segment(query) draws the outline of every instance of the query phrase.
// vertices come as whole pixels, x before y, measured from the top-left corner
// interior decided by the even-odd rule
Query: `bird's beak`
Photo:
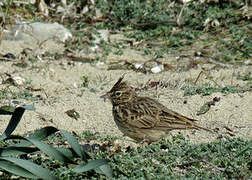
[[[110,93],[108,91],[107,93],[99,97],[101,98],[105,99],[104,100],[105,103],[107,99],[110,99]]]

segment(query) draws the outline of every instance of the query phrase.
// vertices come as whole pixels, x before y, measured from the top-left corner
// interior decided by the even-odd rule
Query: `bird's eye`
[[[119,97],[119,95],[120,97],[122,93],[120,91],[116,91],[118,92],[115,92],[115,96]]]

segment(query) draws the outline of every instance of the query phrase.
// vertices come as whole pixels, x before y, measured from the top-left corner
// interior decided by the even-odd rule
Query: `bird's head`
[[[105,99],[104,100],[108,99],[106,98],[110,99],[110,100],[113,105],[124,104],[122,103],[127,103],[133,100],[136,95],[136,94],[135,90],[131,87],[124,81],[123,82],[124,74],[123,76],[119,78],[119,79],[115,84],[110,91],[109,91],[104,95],[100,97]]]

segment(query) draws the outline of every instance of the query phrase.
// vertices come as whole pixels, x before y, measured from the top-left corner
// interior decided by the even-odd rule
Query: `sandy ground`
[[[212,135],[207,132],[194,130],[178,132],[172,132],[172,134],[182,133],[188,139],[195,143],[214,141],[220,135],[225,135],[252,139],[252,92],[229,94],[216,93],[209,96],[196,95],[183,97],[183,90],[179,89],[185,84],[186,79],[195,80],[200,71],[211,67],[213,65],[205,65],[185,71],[178,72],[174,71],[168,71],[155,74],[145,74],[128,70],[115,70],[107,71],[108,65],[105,64],[73,62],[69,63],[69,60],[64,59],[58,60],[44,60],[42,59],[26,68],[21,68],[12,65],[17,61],[0,61],[0,68],[1,76],[5,73],[24,78],[31,83],[28,85],[42,90],[33,92],[34,95],[40,95],[42,99],[34,101],[20,100],[20,101],[35,105],[36,111],[26,111],[21,122],[14,133],[17,134],[23,134],[45,126],[52,126],[70,131],[81,132],[88,130],[99,133],[102,135],[112,135],[123,136],[116,126],[113,120],[110,102],[105,102],[99,96],[108,91],[122,74],[127,72],[126,79],[133,87],[142,87],[148,80],[169,82],[170,86],[166,88],[153,88],[143,92],[138,92],[142,95],[149,96],[157,99],[169,108],[189,117],[197,119],[200,125],[213,129],[218,129],[219,135]],[[222,86],[233,84],[242,86],[247,83],[236,78],[237,73],[245,73],[251,71],[251,66],[242,66],[233,68],[213,70],[209,71],[210,74],[217,83]],[[195,114],[205,102],[211,101],[215,97],[220,97],[220,102],[215,105],[205,114],[198,116]],[[0,133],[2,133],[7,126],[10,116],[0,116]],[[65,112],[70,109],[74,109],[80,114],[80,118],[76,120],[68,116]],[[3,47],[3,42],[0,48],[2,53],[12,51],[18,54],[13,48],[8,48],[8,42]],[[89,80],[89,86],[86,88],[81,87],[82,81],[82,76],[87,76]],[[211,83],[204,75],[199,79],[198,84]],[[11,98],[1,99],[1,105],[11,102]],[[1,83],[0,89],[3,90],[6,85]],[[187,103],[183,103],[186,99]],[[13,47],[13,44],[9,45]]]

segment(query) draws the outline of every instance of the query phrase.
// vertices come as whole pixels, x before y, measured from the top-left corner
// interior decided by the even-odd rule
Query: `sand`
[[[146,95],[157,99],[167,107],[189,117],[197,119],[200,125],[208,128],[215,129],[218,133],[213,135],[207,132],[203,131],[190,130],[186,131],[173,131],[171,135],[182,133],[186,138],[194,143],[209,142],[216,140],[220,135],[252,139],[252,92],[228,94],[216,93],[206,96],[200,95],[184,96],[184,91],[180,88],[186,84],[185,80],[195,80],[202,69],[208,70],[210,76],[222,87],[229,85],[237,85],[244,86],[248,82],[236,79],[238,73],[246,73],[251,71],[251,66],[243,66],[228,68],[211,69],[213,65],[209,64],[199,65],[186,71],[165,71],[157,74],[149,73],[145,74],[128,70],[107,70],[109,66],[109,62],[101,63],[90,63],[74,62],[66,58],[55,60],[42,59],[30,65],[26,68],[21,68],[13,65],[21,60],[5,61],[0,61],[0,69],[2,80],[7,76],[3,73],[8,73],[13,77],[18,76],[26,79],[26,84],[11,88],[18,90],[28,86],[41,90],[32,92],[34,96],[39,95],[40,99],[35,101],[24,99],[17,99],[17,101],[24,102],[28,104],[34,104],[36,111],[26,111],[21,121],[14,134],[24,134],[46,126],[52,126],[72,132],[80,133],[87,130],[104,135],[111,135],[122,136],[113,120],[112,113],[112,106],[109,101],[105,102],[99,97],[110,89],[117,80],[123,73],[127,73],[125,78],[133,87],[141,87],[149,81],[159,81],[168,82],[169,86],[165,88],[160,87],[156,88],[151,88],[145,91],[139,92],[139,95]],[[205,114],[197,116],[196,113],[204,103],[210,101],[215,97],[220,97],[220,101]],[[2,43],[0,48],[2,53],[6,53],[11,51],[18,56],[21,50],[15,50],[13,43]],[[2,133],[7,126],[10,116],[2,116],[0,118],[0,133]],[[81,115],[77,120],[68,116],[65,111],[73,109]],[[198,80],[197,85],[202,85],[206,82],[214,85],[212,81],[208,79],[203,75]],[[82,87],[82,76],[88,77],[88,87]],[[1,101],[1,105],[7,104],[13,99],[4,97]],[[9,85],[6,84],[0,84],[1,91]],[[60,52],[63,49],[58,48]]]

